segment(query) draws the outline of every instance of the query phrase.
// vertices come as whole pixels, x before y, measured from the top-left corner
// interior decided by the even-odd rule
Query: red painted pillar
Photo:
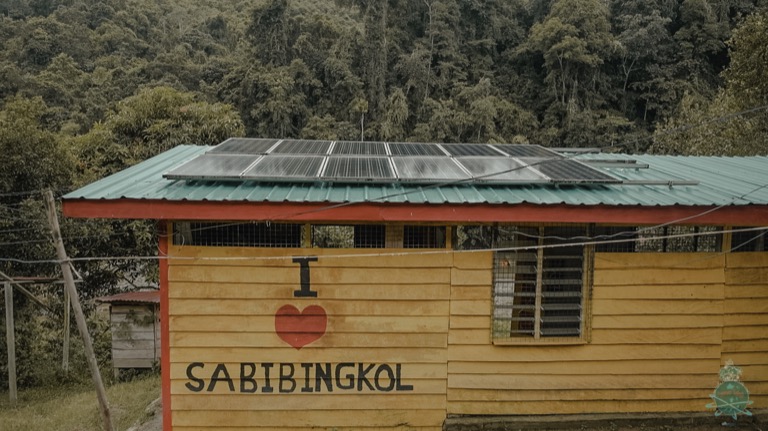
[[[161,390],[163,417],[163,431],[172,431],[171,398],[171,382],[169,334],[169,296],[168,273],[169,262],[167,258],[170,240],[168,230],[168,222],[164,220],[158,221],[159,249],[159,272],[160,294],[161,346]]]

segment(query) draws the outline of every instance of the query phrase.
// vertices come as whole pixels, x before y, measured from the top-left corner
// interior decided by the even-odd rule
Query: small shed
[[[181,146],[64,196],[63,210],[66,216],[158,219],[162,334],[162,386],[165,430],[237,429],[242,430],[337,430],[383,429],[439,431],[448,417],[554,414],[705,412],[722,366],[730,360],[740,367],[755,410],[768,406],[768,157],[685,157],[559,152],[532,145],[448,144],[231,139],[215,147]]]
[[[127,292],[114,295],[96,298],[96,301],[109,307],[110,325],[112,340],[112,355],[114,374],[118,376],[121,369],[147,368],[159,368],[161,347],[160,324],[160,292],[156,290],[143,291]]]

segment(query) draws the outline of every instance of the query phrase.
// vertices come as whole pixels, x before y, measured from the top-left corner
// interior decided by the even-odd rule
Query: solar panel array
[[[403,183],[424,184],[453,183],[530,184],[534,183],[585,184],[620,183],[618,179],[578,161],[564,157],[558,153],[536,145],[406,143],[239,138],[231,138],[204,154],[164,174],[164,178],[195,180],[222,180],[282,182]]]

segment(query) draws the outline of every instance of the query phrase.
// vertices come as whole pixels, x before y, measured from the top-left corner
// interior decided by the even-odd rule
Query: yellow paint
[[[492,252],[418,253],[400,249],[372,250],[292,249],[248,249],[217,247],[171,247],[170,274],[170,348],[173,430],[213,430],[225,424],[232,430],[269,430],[294,431],[314,429],[357,430],[439,430],[447,414],[498,415],[604,412],[645,412],[704,411],[721,365],[730,358],[743,369],[743,377],[757,408],[768,408],[768,258],[766,253],[721,254],[715,253],[596,253],[589,326],[591,339],[575,345],[527,344],[493,345],[490,335],[492,304]],[[208,374],[219,364],[234,371],[243,363],[331,363],[401,364],[403,380],[414,388],[409,392],[339,391],[307,394],[239,393],[220,381],[212,392],[189,392],[187,368],[193,362],[203,363]],[[325,335],[298,350],[289,345],[275,333],[275,311],[288,303],[301,310],[310,305],[322,305],[328,316]],[[291,262],[290,256],[319,256],[311,265],[311,289],[318,292],[317,298],[295,298],[292,293],[299,288],[299,265]],[[240,376],[232,376],[236,387]]]

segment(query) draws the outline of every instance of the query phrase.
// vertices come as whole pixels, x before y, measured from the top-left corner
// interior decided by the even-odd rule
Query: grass
[[[103,429],[95,391],[92,386],[72,386],[26,389],[19,391],[19,397],[16,407],[11,407],[7,391],[0,392],[0,431],[33,430],[77,431],[98,431]],[[160,396],[160,378],[153,375],[127,382],[117,383],[107,388],[107,396],[115,430],[125,430],[140,419],[146,419],[145,409],[149,403]]]

